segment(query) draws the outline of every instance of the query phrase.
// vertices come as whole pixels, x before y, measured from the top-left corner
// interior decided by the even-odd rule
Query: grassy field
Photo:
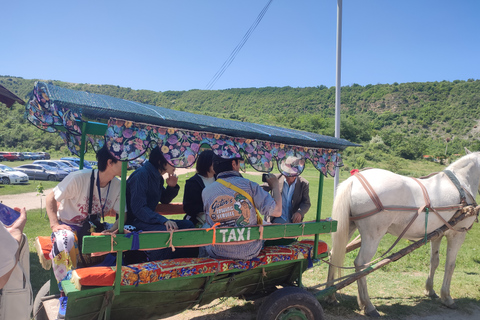
[[[372,301],[377,307],[380,314],[390,319],[404,319],[408,316],[413,315],[422,316],[436,313],[440,307],[440,301],[428,298],[423,295],[424,285],[429,269],[429,246],[424,246],[400,260],[384,267],[368,276],[369,291]],[[451,293],[460,308],[468,311],[471,306],[480,304],[480,249],[476,247],[477,242],[480,237],[480,228],[476,223],[473,229],[468,232],[466,240],[458,255],[456,268],[451,285]],[[40,216],[40,209],[28,211],[28,220],[25,231],[29,239],[31,255],[31,280],[35,293],[49,278],[49,272],[43,270],[34,251],[33,244],[35,237],[40,235],[49,236],[50,232],[48,221],[44,216]],[[334,307],[323,304],[328,319],[332,317],[351,318],[359,313],[356,300],[357,288],[355,283],[342,290],[339,296],[340,304]],[[252,302],[246,302],[240,299],[229,298],[222,305],[203,311],[201,316],[222,312],[227,309],[248,314],[254,319],[257,307]],[[302,174],[310,183],[310,192],[312,207],[306,216],[306,220],[313,220],[315,216],[318,194],[318,182],[319,172],[310,167]],[[313,287],[325,282],[327,269],[325,263],[305,271],[303,278],[304,286]],[[322,219],[330,216],[333,200],[333,178],[329,177],[325,179],[322,208]],[[433,163],[423,162],[412,166],[406,170],[414,172],[414,176],[421,176],[431,172],[439,171],[444,168]],[[443,276],[446,247],[444,243],[441,248],[441,261],[435,280],[435,288],[439,295]],[[179,176],[180,193],[173,202],[181,202],[183,198],[183,186],[185,182],[193,173]],[[385,252],[391,244],[395,241],[394,237],[387,235],[381,242],[379,253]],[[346,265],[351,267],[356,254],[356,251],[347,254]],[[245,174],[247,178],[260,183],[261,175],[253,175]],[[397,246],[398,250],[408,245],[408,241],[401,241]],[[341,174],[341,180],[346,179],[350,174],[344,170]],[[320,236],[325,242],[330,243],[329,234]]]

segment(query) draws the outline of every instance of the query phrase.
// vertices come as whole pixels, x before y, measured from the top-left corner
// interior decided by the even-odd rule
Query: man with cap
[[[311,204],[309,194],[309,182],[298,174],[296,170],[292,166],[297,165],[299,160],[294,157],[289,157],[280,167],[283,174],[277,175],[279,183],[279,188],[282,198],[282,214],[280,218],[275,218],[270,222],[275,223],[299,223],[303,221],[305,215],[311,207]],[[266,191],[270,191],[272,189],[266,184],[261,185]]]
[[[204,228],[215,226],[220,227],[240,227],[253,226],[258,224],[256,208],[263,217],[280,217],[282,212],[282,201],[277,178],[272,174],[268,174],[266,179],[268,184],[272,191],[272,195],[265,191],[256,183],[242,177],[243,176],[239,173],[240,167],[239,157],[227,159],[215,155],[213,161],[213,168],[217,175],[217,180],[203,190],[202,195],[206,217],[206,221]],[[256,240],[252,242],[226,245],[216,244],[202,248],[201,252],[201,256],[209,256],[215,258],[240,259],[249,260],[256,257],[262,248],[263,244],[263,240]]]

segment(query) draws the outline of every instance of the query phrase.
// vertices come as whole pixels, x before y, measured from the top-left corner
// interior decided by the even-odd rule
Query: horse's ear
[[[464,148],[465,152],[467,155],[471,153],[473,153],[465,147]]]

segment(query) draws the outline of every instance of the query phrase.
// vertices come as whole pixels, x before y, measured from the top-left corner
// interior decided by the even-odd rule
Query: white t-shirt
[[[199,175],[201,178],[205,186],[206,187],[207,187],[214,182],[215,182],[215,177],[213,177],[207,178],[201,175]]]
[[[59,220],[65,223],[74,225],[81,226],[83,221],[87,218],[88,212],[90,188],[91,168],[71,173],[53,189],[55,199],[60,203],[58,210],[57,216]],[[95,169],[94,176],[92,209],[91,214],[98,214],[100,218],[102,214],[102,207],[105,216],[119,213],[120,199],[120,193],[121,183],[119,179],[115,177],[106,187],[100,188],[101,200],[100,202],[97,183],[98,170]]]
[[[0,276],[4,275],[12,269],[13,269],[16,263],[15,256],[18,249],[18,243],[10,234],[1,221],[0,223],[0,266]]]

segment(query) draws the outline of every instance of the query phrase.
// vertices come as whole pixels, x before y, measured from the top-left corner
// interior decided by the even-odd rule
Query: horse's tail
[[[346,248],[348,241],[350,220],[351,198],[350,199],[353,179],[351,178],[343,182],[338,187],[333,205],[332,214],[332,219],[338,221],[336,232],[332,233],[332,248],[330,262],[335,266],[342,267],[344,263],[346,252]],[[338,275],[341,276],[341,269],[338,269]]]

